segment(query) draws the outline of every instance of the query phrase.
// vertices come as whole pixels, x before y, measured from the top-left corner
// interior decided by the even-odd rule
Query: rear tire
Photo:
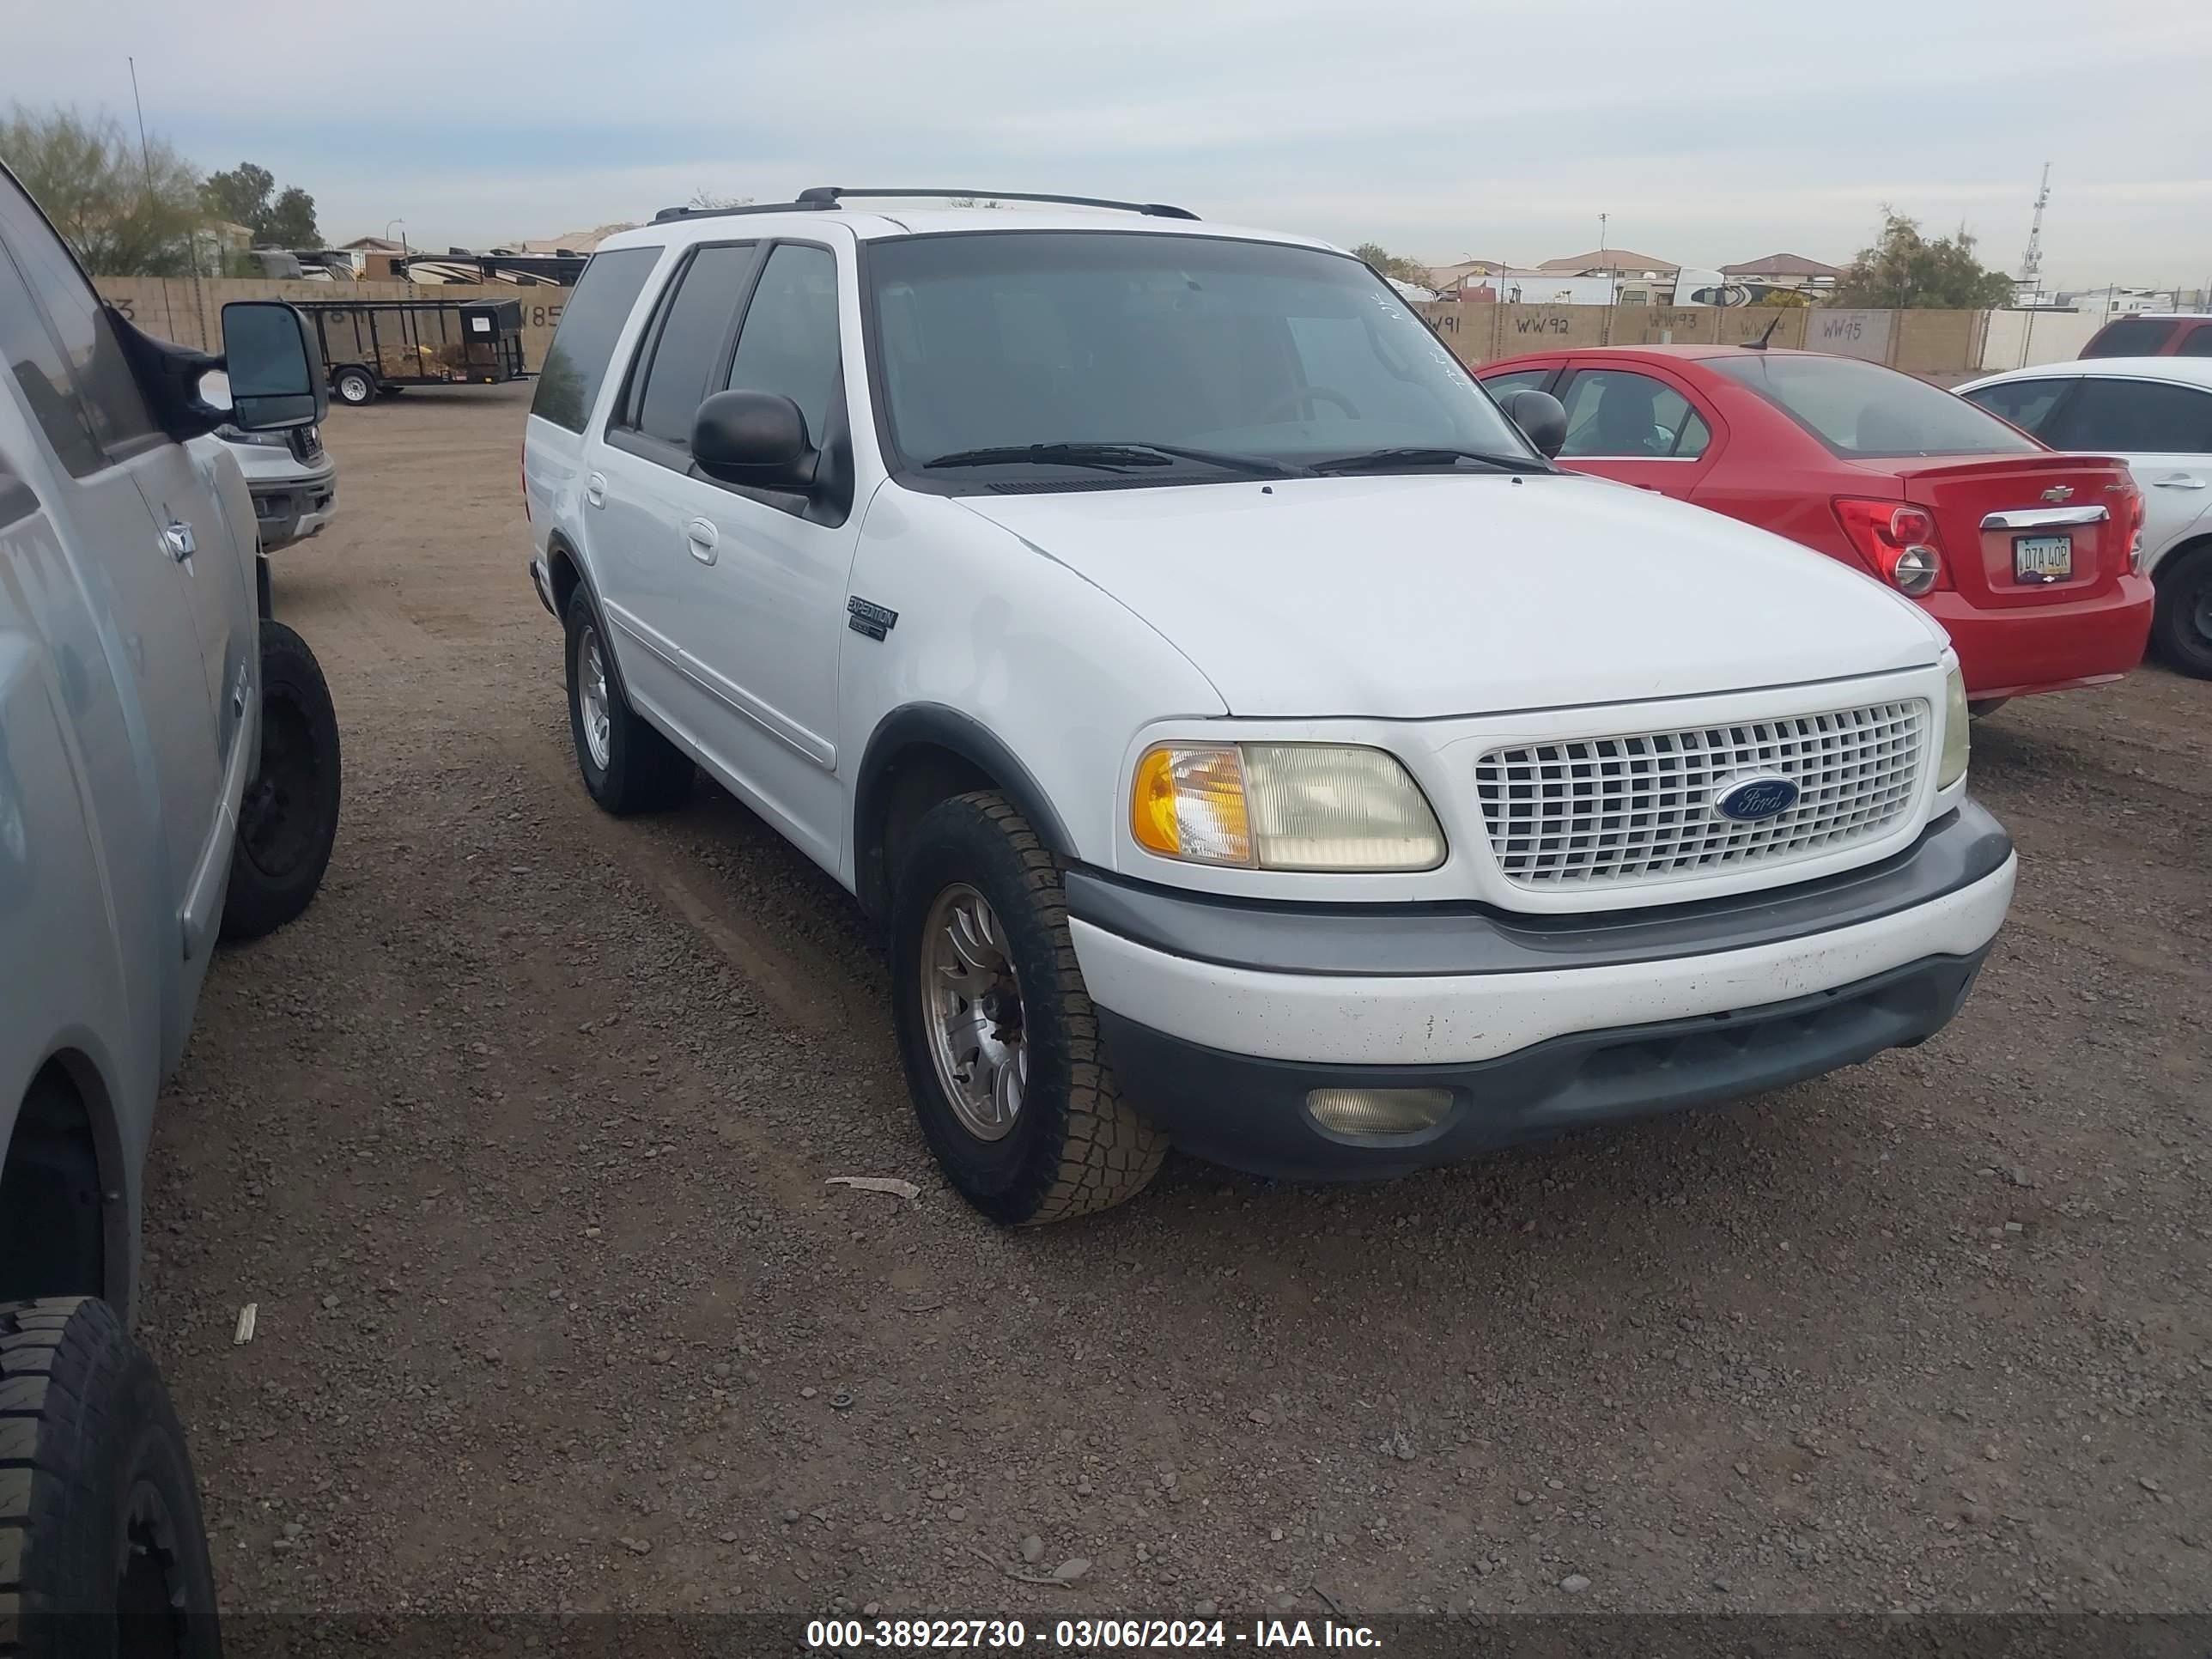
[[[628,705],[603,628],[586,590],[580,584],[569,603],[567,618],[567,682],[573,744],[581,778],[594,801],[611,814],[622,817],[680,805],[691,793],[696,770],[690,758]]]
[[[175,1659],[220,1659],[218,1614],[201,1505],[181,1427],[157,1370],[103,1301],[78,1297],[0,1304],[0,1655],[8,1659],[111,1659],[156,1654]]]
[[[1008,799],[993,792],[957,795],[933,808],[911,832],[890,917],[896,1034],[910,1092],[925,1136],[950,1182],[975,1208],[1002,1225],[1042,1224],[1105,1210],[1137,1195],[1158,1173],[1169,1141],[1122,1101],[1101,1048],[1096,1018],[1073,951],[1059,871],[1051,854]],[[981,926],[966,929],[967,951],[944,956],[963,914]],[[1016,1073],[1004,1093],[994,1085],[1005,1068]],[[988,966],[965,972],[980,953]]]
[[[343,403],[352,407],[363,407],[371,403],[376,396],[376,383],[365,369],[356,367],[349,367],[340,369],[331,380],[332,393]]]
[[[2191,678],[2212,680],[2212,544],[2197,546],[2159,569],[2156,580],[2156,604],[2151,636],[2153,650],[2169,665]]]
[[[313,899],[328,869],[339,819],[342,788],[340,732],[325,679],[313,651],[293,629],[271,618],[259,623],[262,663],[261,764],[243,798],[222,925],[222,937],[234,940],[258,938],[296,918]]]

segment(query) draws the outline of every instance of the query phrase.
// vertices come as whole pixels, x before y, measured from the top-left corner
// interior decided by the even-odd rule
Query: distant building
[[[1676,264],[1630,250],[1601,250],[1544,261],[1535,269],[1542,271],[1566,275],[1603,276],[1651,281],[1669,277],[1680,268]]]
[[[1461,297],[1462,290],[1481,287],[1489,277],[1509,266],[1504,260],[1469,258],[1449,264],[1429,267],[1429,286],[1440,295],[1448,299]]]
[[[1721,274],[1736,283],[1794,290],[1832,288],[1842,273],[1839,268],[1794,253],[1774,253],[1756,260],[1720,266]]]
[[[619,222],[602,225],[592,229],[568,232],[551,238],[527,238],[501,244],[494,252],[526,255],[551,256],[563,253],[588,254],[595,251],[599,242],[617,234],[637,228],[633,222]]]
[[[406,252],[406,246],[403,242],[374,236],[363,236],[340,245],[343,251],[365,254],[400,254]]]

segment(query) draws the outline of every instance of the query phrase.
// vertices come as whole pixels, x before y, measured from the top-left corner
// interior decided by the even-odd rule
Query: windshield
[[[868,249],[877,350],[891,440],[910,468],[957,457],[938,477],[993,477],[997,467],[1050,465],[1097,481],[1122,465],[1150,481],[1250,475],[1389,448],[1429,452],[1402,465],[1451,465],[1451,450],[1542,465],[1486,394],[1393,290],[1357,260],[1312,249],[1206,237],[1120,232],[1007,231],[879,240]],[[1184,450],[1143,458],[1090,452],[1093,470],[1079,471],[1065,447],[1036,456],[990,454],[1037,447],[1148,445]]]
[[[2042,447],[1963,398],[1905,373],[1847,358],[1814,355],[1774,354],[1711,358],[1711,367],[1749,387],[1809,431],[1833,453],[1848,459],[2033,453]]]

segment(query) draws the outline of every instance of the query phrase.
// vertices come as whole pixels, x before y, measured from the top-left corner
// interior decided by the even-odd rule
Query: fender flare
[[[988,775],[1012,802],[1051,853],[1066,860],[1076,856],[1073,838],[1041,783],[1006,744],[980,721],[947,705],[917,702],[893,710],[878,724],[864,750],[854,787],[853,823],[855,885],[866,909],[878,915],[888,909],[889,872],[884,868],[880,829],[886,814],[889,791],[901,751],[917,745],[928,745],[956,754]]]

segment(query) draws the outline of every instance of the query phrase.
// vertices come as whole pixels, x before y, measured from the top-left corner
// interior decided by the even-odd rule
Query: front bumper
[[[1978,701],[2078,688],[2117,680],[2142,661],[2154,608],[2154,589],[2148,576],[2124,575],[2111,593],[2098,599],[1978,609],[1954,590],[1939,590],[1921,603],[1950,633],[1971,696]]]
[[[2017,862],[1996,822],[1970,803],[1882,865],[1793,890],[1619,916],[1536,919],[1436,907],[1260,907],[1121,892],[1079,871],[1070,875],[1071,933],[1124,1096],[1188,1151],[1237,1168],[1306,1178],[1389,1176],[1573,1127],[1722,1101],[1794,1083],[1933,1035],[1957,1012],[2009,904]],[[1316,1088],[1447,1089],[1451,1106],[1434,1127],[1406,1136],[1347,1136],[1323,1128],[1306,1107]]]
[[[278,485],[251,487],[261,547],[265,553],[316,536],[330,521],[335,512],[335,469],[319,477]]]

